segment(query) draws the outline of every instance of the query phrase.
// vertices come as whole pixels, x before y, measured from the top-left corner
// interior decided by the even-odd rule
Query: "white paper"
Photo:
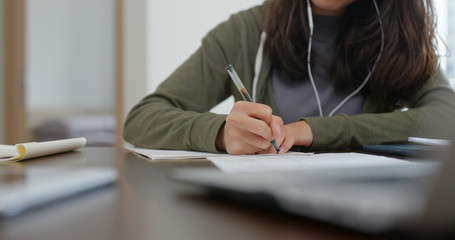
[[[222,155],[226,156],[228,154],[222,154],[203,152],[190,151],[176,150],[164,150],[150,149],[130,147],[124,147],[128,150],[144,156],[150,159],[151,160],[161,160],[184,159],[204,159],[210,156],[218,156]]]
[[[14,146],[7,145],[0,148],[0,161],[6,161],[13,160],[17,161],[49,155],[74,150],[85,146],[86,142],[86,138],[70,138],[72,139],[67,139],[51,141],[41,142],[34,142],[18,144]],[[13,153],[11,147],[15,147],[15,151]]]
[[[302,155],[298,156],[294,155],[254,155],[242,156],[210,157],[206,158],[211,161],[224,172],[229,173],[255,172],[281,171],[303,169],[318,169],[341,168],[366,167],[383,166],[393,166],[411,164],[420,164],[413,162],[380,156],[356,153],[324,153],[322,154],[318,154]]]
[[[196,159],[203,159],[216,157],[216,158],[220,157],[239,156],[278,156],[282,154],[274,154],[252,155],[235,155],[215,153],[203,152],[192,151],[176,150],[164,150],[150,149],[130,147],[124,147],[128,150],[144,156],[152,160],[173,160]],[[299,155],[299,156],[312,154],[313,153],[293,152],[289,152],[284,155]]]

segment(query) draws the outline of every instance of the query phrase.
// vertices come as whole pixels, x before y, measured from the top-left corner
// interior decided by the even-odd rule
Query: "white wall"
[[[115,103],[115,0],[27,0],[26,5],[26,101],[28,110],[34,111],[38,110],[93,111],[114,112]]]
[[[159,84],[164,80],[200,46],[201,40],[209,30],[228,18],[232,14],[237,12],[262,3],[264,0],[232,0],[228,1],[220,0],[168,0],[164,1],[160,0],[150,0],[148,7],[148,47],[148,72],[149,70],[147,89],[148,92],[153,92]],[[225,112],[230,110],[233,100],[231,99],[227,105],[214,112]]]
[[[4,93],[5,89],[4,72],[4,22],[4,0],[0,0],[0,54],[0,89],[4,92],[0,92],[0,144],[4,143],[5,139],[5,117],[4,113],[5,109],[4,107],[5,101]]]

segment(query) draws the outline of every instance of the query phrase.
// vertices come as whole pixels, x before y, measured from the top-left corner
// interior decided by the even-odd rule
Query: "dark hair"
[[[377,99],[381,106],[391,110],[396,108],[397,100],[405,101],[423,85],[427,79],[436,73],[438,65],[438,59],[436,51],[435,23],[432,0],[377,0],[385,35],[385,44],[383,53],[367,85],[363,90],[364,94],[370,94]],[[343,22],[338,39],[334,57],[336,57],[333,74],[337,86],[343,89],[350,90],[354,89],[361,84],[374,64],[379,53],[381,42],[381,32],[375,8],[372,0],[357,0],[348,6],[343,16]],[[275,66],[284,70],[292,77],[300,76],[307,73],[307,38],[308,34],[306,1],[300,0],[276,0],[271,10],[267,29],[268,38],[266,42],[266,47]]]

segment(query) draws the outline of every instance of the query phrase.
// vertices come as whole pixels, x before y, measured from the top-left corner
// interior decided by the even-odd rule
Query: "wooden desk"
[[[51,165],[74,166],[86,165],[95,166],[115,166],[119,171],[119,179],[114,186],[104,188],[51,204],[25,213],[16,217],[0,220],[0,240],[17,239],[49,240],[60,239],[94,239],[98,240],[107,239],[165,239],[173,240],[182,239],[186,240],[225,239],[233,240],[278,239],[380,239],[380,237],[372,237],[311,220],[272,211],[267,211],[206,198],[198,194],[196,188],[171,181],[167,176],[169,170],[179,167],[215,167],[209,162],[170,162],[152,163],[122,149],[106,147],[87,147],[82,150],[23,162],[25,167]]]

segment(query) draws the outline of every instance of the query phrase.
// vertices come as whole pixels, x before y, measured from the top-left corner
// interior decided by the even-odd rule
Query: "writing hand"
[[[221,150],[225,150],[231,154],[246,154],[263,153],[272,146],[270,142],[274,137],[280,137],[281,133],[281,126],[284,124],[281,118],[272,115],[272,110],[269,106],[261,104],[242,101],[237,101],[226,119],[224,127],[220,131],[217,138],[217,147]]]
[[[293,146],[304,146],[308,147],[312,145],[313,141],[313,134],[310,126],[305,120],[296,122],[284,125],[281,130],[281,134],[275,139],[280,147],[280,152],[285,153]],[[266,153],[272,153],[275,151],[273,148],[269,148]]]

